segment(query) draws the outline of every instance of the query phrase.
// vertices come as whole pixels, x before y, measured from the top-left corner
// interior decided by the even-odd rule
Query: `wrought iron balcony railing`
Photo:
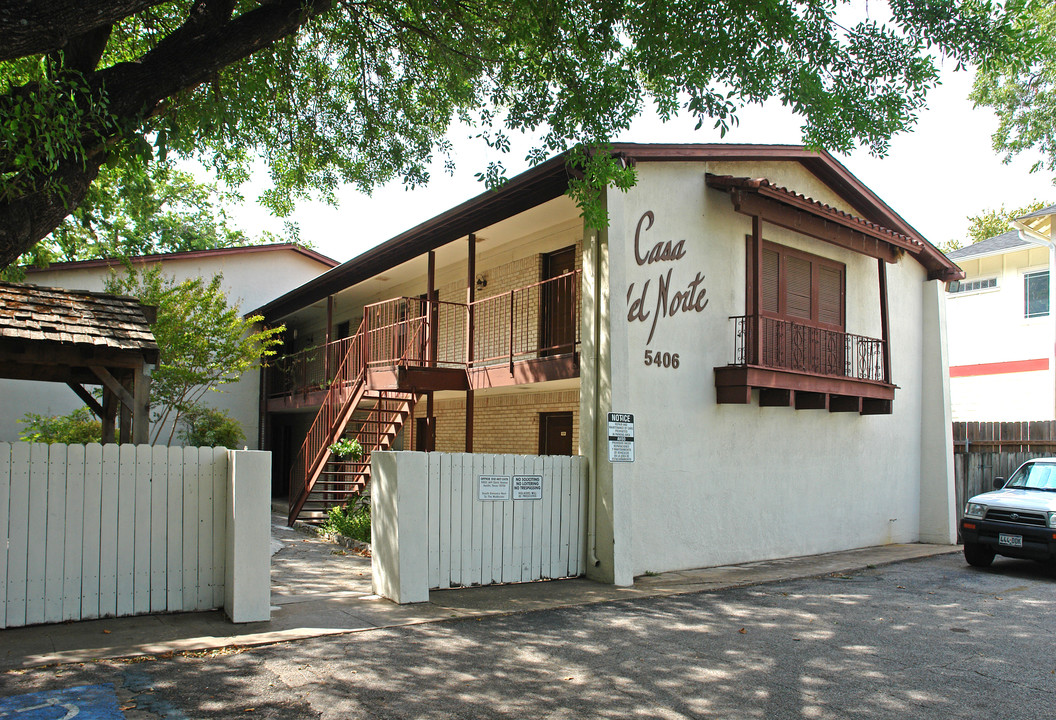
[[[760,349],[754,340],[754,316],[731,316],[734,326],[734,360],[731,364],[737,366],[752,366],[793,371],[822,376],[884,382],[885,378],[883,340],[795,323],[790,321],[764,317],[759,318],[761,337],[761,356],[757,357]]]

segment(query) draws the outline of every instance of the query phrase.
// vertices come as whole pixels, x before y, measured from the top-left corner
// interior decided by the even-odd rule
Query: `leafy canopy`
[[[222,284],[222,274],[216,274],[211,279],[193,278],[179,282],[161,275],[161,267],[155,266],[139,271],[130,268],[124,276],[113,275],[107,280],[106,292],[135,296],[145,304],[157,306],[157,320],[150,326],[160,350],[159,365],[152,375],[151,400],[153,431],[151,443],[155,445],[167,429],[168,435],[165,444],[169,444],[183,415],[190,412],[192,425],[200,420],[197,409],[206,393],[220,390],[221,386],[236,381],[263,358],[272,355],[283,327],[258,330],[253,325],[262,319],[258,316],[243,318],[236,307],[229,305]]]
[[[144,255],[251,245],[273,242],[301,242],[296,224],[287,224],[288,237],[281,237],[267,231],[261,237],[252,237],[229,225],[225,207],[214,185],[199,183],[191,173],[179,169],[171,161],[147,164],[118,165],[114,168],[104,167],[82,203],[47,237],[18,259],[17,265],[0,274],[13,281],[23,279],[22,266],[44,267],[53,262],[85,260],[100,258],[123,258]]]
[[[802,117],[806,144],[844,152],[862,144],[882,155],[892,134],[911,126],[937,76],[936,59],[943,54],[959,63],[980,62],[1014,48],[1001,9],[985,0],[896,0],[867,6],[891,18],[842,22],[861,5],[847,0],[762,0],[751,2],[588,0],[383,0],[367,3],[338,0],[84,0],[79,2],[30,0],[43,19],[28,29],[0,14],[0,267],[53,230],[71,209],[81,204],[102,163],[117,167],[177,156],[199,159],[229,185],[244,182],[256,157],[264,158],[272,181],[262,200],[279,215],[288,214],[298,200],[314,194],[331,202],[342,183],[367,191],[396,177],[413,186],[428,182],[430,161],[455,162],[447,134],[454,119],[473,125],[499,158],[510,150],[512,133],[526,133],[534,139],[527,158],[532,164],[579,144],[600,150],[650,104],[665,118],[681,112],[725,132],[743,105],[776,98]],[[572,191],[591,224],[606,222],[595,190],[609,183],[627,188],[635,174],[607,155],[578,151]],[[502,160],[494,160],[478,174],[489,187],[506,178]]]
[[[979,105],[991,107],[998,115],[999,125],[992,137],[994,149],[1003,155],[1006,163],[1019,153],[1036,150],[1042,156],[1033,164],[1032,171],[1045,170],[1056,173],[1056,5],[1049,0],[1023,0],[1012,4],[1018,8],[1013,17],[1013,31],[1020,41],[1018,53],[1002,56],[982,67],[976,78],[971,97]]]

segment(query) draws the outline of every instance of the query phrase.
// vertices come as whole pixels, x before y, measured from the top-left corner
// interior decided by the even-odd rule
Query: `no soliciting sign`
[[[634,462],[634,421],[633,414],[614,413],[610,412],[607,416],[608,420],[608,438],[609,462]]]

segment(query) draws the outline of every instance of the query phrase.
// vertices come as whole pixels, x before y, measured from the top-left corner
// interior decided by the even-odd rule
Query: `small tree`
[[[111,275],[106,284],[106,292],[130,295],[157,307],[157,318],[151,327],[160,350],[159,366],[153,373],[151,389],[152,420],[155,424],[150,443],[157,443],[167,423],[171,424],[166,442],[170,444],[182,415],[198,405],[207,392],[220,390],[220,386],[236,381],[262,358],[274,354],[273,347],[281,343],[277,336],[284,328],[255,330],[253,326],[263,318],[257,316],[242,318],[237,307],[229,304],[222,286],[222,274],[216,274],[209,280],[194,277],[180,282],[162,276],[159,266],[139,271],[129,268],[125,276]]]

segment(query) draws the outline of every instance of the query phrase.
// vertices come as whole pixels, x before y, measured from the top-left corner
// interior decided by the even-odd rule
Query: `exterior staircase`
[[[413,408],[415,396],[409,393],[389,391],[371,391],[367,388],[364,358],[365,330],[361,325],[339,365],[318,413],[297,455],[291,471],[289,525],[299,519],[321,523],[330,507],[346,504],[365,489],[370,480],[370,455],[373,451],[389,449]],[[357,461],[347,461],[334,457],[328,447],[343,437],[358,440],[363,450],[363,457]]]

